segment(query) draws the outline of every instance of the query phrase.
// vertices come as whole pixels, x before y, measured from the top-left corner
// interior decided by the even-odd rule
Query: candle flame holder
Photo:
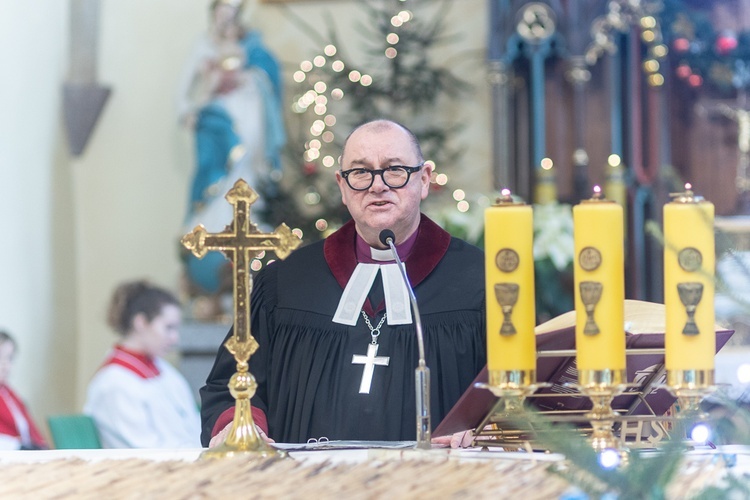
[[[614,436],[613,425],[617,415],[612,408],[612,402],[615,397],[623,393],[625,389],[631,385],[626,383],[626,370],[616,370],[604,369],[602,370],[579,370],[579,384],[565,384],[576,389],[590,399],[592,403],[592,408],[585,416],[590,422],[592,427],[591,444],[594,450],[598,452],[608,449],[621,450],[620,440]]]
[[[713,392],[718,388],[714,383],[714,369],[700,370],[667,370],[667,379],[665,388],[674,396],[677,398],[680,409],[679,415],[683,418],[698,420],[706,418],[706,414],[701,410],[700,405],[701,401],[709,394]]]

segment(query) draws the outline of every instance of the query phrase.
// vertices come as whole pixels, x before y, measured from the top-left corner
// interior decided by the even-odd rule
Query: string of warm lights
[[[657,87],[664,85],[664,78],[661,72],[661,61],[668,55],[668,49],[664,42],[660,22],[656,16],[661,8],[661,2],[653,0],[617,0],[608,3],[607,11],[605,15],[596,19],[592,24],[592,43],[587,47],[584,57],[587,65],[593,66],[604,53],[614,54],[617,50],[615,39],[616,33],[627,33],[634,25],[640,29],[640,37],[646,47],[647,55],[643,63],[643,68],[646,73],[647,82],[650,86]]]
[[[375,82],[375,77],[367,72],[345,62],[335,44],[327,44],[322,51],[311,59],[303,60],[292,76],[295,83],[302,87],[293,98],[291,106],[292,112],[298,115],[307,116],[310,123],[302,157],[302,169],[304,174],[311,175],[319,171],[321,167],[325,169],[333,168],[337,163],[338,150],[336,126],[339,122],[336,110],[336,102],[346,103],[346,98],[356,93],[356,89],[347,87],[340,82],[344,74],[350,84],[364,88],[371,87]],[[402,55],[399,44],[402,40],[402,31],[408,28],[416,17],[411,10],[397,7],[390,19],[390,29],[385,35],[383,57],[392,60]],[[431,181],[432,189],[436,191],[444,190],[449,181],[448,174],[436,171],[436,163],[429,158],[424,164],[431,166],[433,170]],[[303,196],[303,202],[311,207],[321,203],[321,196],[316,187],[311,184]],[[463,190],[457,189],[453,194],[456,211],[467,212],[471,207]],[[332,229],[325,217],[315,221],[315,228],[325,237]],[[398,4],[406,5],[406,0],[400,0]]]

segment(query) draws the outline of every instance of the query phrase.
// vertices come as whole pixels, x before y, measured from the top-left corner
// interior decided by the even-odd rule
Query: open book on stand
[[[676,400],[667,390],[655,388],[665,382],[664,357],[665,306],[661,304],[634,300],[625,300],[625,322],[627,359],[627,381],[635,385],[613,400],[612,408],[622,415],[663,415]],[[526,400],[543,413],[572,412],[582,412],[591,408],[591,401],[565,383],[577,383],[578,377],[575,355],[571,353],[575,348],[575,311],[570,311],[536,327],[537,345],[537,381],[551,383],[551,387],[540,389]],[[433,432],[433,436],[441,436],[476,427],[493,408],[498,399],[489,390],[477,388],[472,384]],[[733,331],[716,326],[716,350],[721,349],[731,336]],[[473,382],[487,382],[487,371],[486,366]],[[547,357],[550,351],[569,351],[558,355]]]

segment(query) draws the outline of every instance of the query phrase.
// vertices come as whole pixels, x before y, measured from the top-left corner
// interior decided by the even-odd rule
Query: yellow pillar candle
[[[485,209],[485,231],[487,338],[488,368],[489,372],[498,371],[522,370],[536,373],[536,342],[534,330],[535,322],[534,267],[532,248],[533,238],[533,214],[530,206],[512,201],[509,190],[504,190],[498,204]]]
[[[714,205],[699,197],[695,197],[687,184],[685,193],[681,193],[676,199],[663,207],[665,244],[664,259],[666,324],[665,347],[665,363],[667,371],[680,370],[713,370],[716,344],[715,332],[714,293],[715,252],[714,241]]]
[[[602,198],[600,188],[596,185],[594,197],[573,207],[575,254],[574,272],[575,292],[577,365],[579,372],[610,370],[614,372],[624,371],[626,367],[624,321],[624,255],[623,208],[618,204]]]

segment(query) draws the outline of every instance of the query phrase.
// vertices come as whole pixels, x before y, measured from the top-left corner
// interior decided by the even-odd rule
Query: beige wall
[[[176,124],[174,98],[181,66],[197,34],[206,28],[208,0],[101,0],[99,80],[114,90],[83,156],[70,158],[61,124],[60,87],[67,72],[68,4],[60,0],[0,0],[0,60],[11,62],[0,79],[0,211],[4,236],[0,251],[0,327],[6,327],[19,338],[21,349],[12,382],[30,403],[39,421],[51,413],[80,410],[87,382],[114,339],[103,321],[108,298],[117,282],[141,276],[176,290],[179,280],[178,241],[192,165],[191,138]],[[467,150],[462,166],[453,169],[457,187],[480,190],[489,183],[489,103],[482,62],[486,29],[485,0],[457,0],[453,8],[458,45],[476,57],[476,64],[463,60],[461,74],[476,84],[475,93],[467,101],[444,110],[470,121],[461,138]],[[283,15],[282,5],[248,3],[247,19],[263,32],[265,41],[287,66],[284,75],[288,81],[294,66],[320,49]],[[314,23],[321,21],[324,11],[337,10],[336,22],[355,51],[360,37],[353,29],[355,16],[362,15],[354,0],[288,3],[295,13]]]
[[[66,375],[74,370],[77,358],[74,345],[76,335],[75,314],[76,307],[74,245],[70,166],[65,157],[60,120],[60,83],[65,73],[67,36],[67,9],[65,2],[0,0],[0,58],[4,67],[0,82],[0,218],[0,327],[8,330],[18,341],[20,353],[11,382],[33,406],[39,417],[69,406],[74,396],[72,378]]]

